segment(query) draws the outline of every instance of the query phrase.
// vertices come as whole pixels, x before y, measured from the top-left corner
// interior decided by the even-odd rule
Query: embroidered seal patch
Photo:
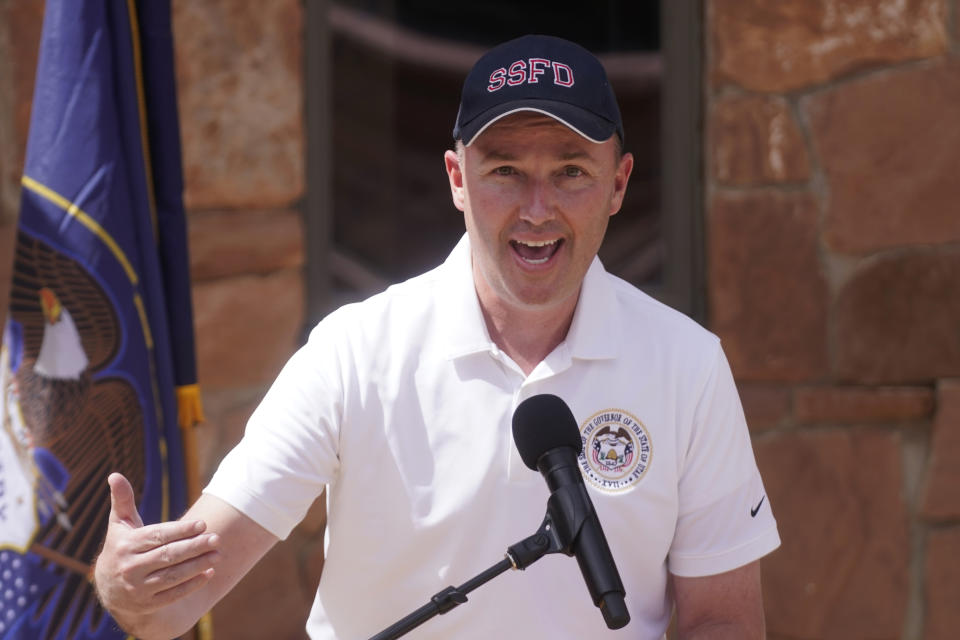
[[[583,440],[583,450],[578,458],[583,473],[587,480],[600,490],[611,492],[624,490],[639,481],[648,470],[652,459],[652,443],[648,432],[642,423],[633,415],[620,409],[605,409],[593,415],[582,424],[580,429]]]

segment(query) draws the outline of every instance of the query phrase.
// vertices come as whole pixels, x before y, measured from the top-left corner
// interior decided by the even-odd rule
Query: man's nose
[[[533,224],[541,224],[556,217],[556,203],[552,191],[552,187],[548,180],[538,179],[529,181],[525,196],[526,201],[521,212],[522,219]]]

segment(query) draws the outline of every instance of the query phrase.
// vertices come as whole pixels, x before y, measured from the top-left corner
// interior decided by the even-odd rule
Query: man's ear
[[[460,211],[464,211],[465,205],[465,200],[463,176],[460,157],[455,150],[447,150],[444,155],[444,161],[451,191],[451,194],[454,206]]]
[[[616,214],[620,209],[622,205],[630,175],[632,171],[634,159],[631,153],[624,153],[621,157],[614,178],[614,185],[612,198],[610,216]]]

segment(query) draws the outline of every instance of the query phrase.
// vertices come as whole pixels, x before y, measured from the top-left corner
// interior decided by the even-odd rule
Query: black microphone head
[[[512,423],[513,437],[523,462],[532,470],[537,470],[537,462],[542,455],[548,451],[559,447],[571,447],[578,456],[582,449],[582,439],[575,419],[568,405],[558,396],[547,394],[539,394],[531,397],[520,403],[513,414]]]

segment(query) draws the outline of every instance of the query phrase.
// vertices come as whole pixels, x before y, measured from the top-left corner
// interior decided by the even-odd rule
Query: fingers
[[[155,537],[151,535],[147,536],[147,546],[143,547],[144,541],[132,541],[130,550],[139,555],[138,563],[147,573],[181,564],[209,553],[216,551],[220,543],[220,537],[216,534],[192,534],[189,536],[171,537],[161,544],[153,545]],[[174,527],[155,525],[150,527],[162,528],[164,532],[160,537],[166,537]],[[136,549],[140,544],[140,550]]]
[[[135,531],[129,540],[129,550],[134,553],[146,553],[174,542],[196,538],[205,531],[206,526],[203,521],[190,520],[192,521],[173,521],[144,526]]]
[[[210,568],[204,572],[194,576],[186,581],[180,583],[175,586],[155,594],[152,599],[152,605],[157,608],[161,608],[180,599],[201,588],[214,576],[214,569]]]
[[[135,528],[142,527],[143,523],[137,510],[133,490],[128,480],[121,473],[112,473],[108,478],[111,496],[111,502],[110,523],[121,522]]]
[[[198,520],[164,522],[145,526],[138,512],[132,486],[122,474],[114,473],[108,477],[111,499],[109,522],[103,546],[95,564],[94,578],[100,600],[109,611],[140,615],[154,612],[206,585],[215,575],[214,567],[221,559],[219,534],[207,532],[206,522]]]
[[[176,541],[195,538],[204,532],[206,527],[203,521],[174,521],[145,526],[136,508],[132,486],[121,473],[113,473],[107,478],[111,491],[111,522],[117,522],[126,524],[137,530],[128,539],[127,550],[133,553],[142,554]],[[195,555],[214,549],[215,545],[209,545]],[[203,539],[209,541],[209,536]]]
[[[118,532],[117,539],[106,545],[96,567],[98,588],[103,602],[121,610],[151,612],[203,586],[214,576],[214,567],[221,559],[219,534],[204,533],[205,527],[201,521],[164,523]]]
[[[129,567],[122,565],[115,577],[106,576],[106,580],[98,573],[96,579],[101,602],[110,610],[126,611],[147,614],[154,612],[205,586],[215,575],[214,565],[222,559],[218,552],[211,552],[186,562],[153,572],[145,579],[141,572],[143,567]]]
[[[218,544],[217,536],[203,536],[203,539],[176,542],[154,550],[142,556],[144,562],[140,563],[126,576],[128,583],[138,585],[135,590],[142,610],[149,611],[158,609],[204,586],[215,574],[214,566],[221,560],[221,554],[215,550],[208,550],[195,556],[200,549],[208,549],[208,544]]]
[[[144,586],[156,596],[200,577],[209,578],[214,574],[214,566],[222,559],[218,551],[212,551],[178,563],[165,565],[148,575],[144,581]]]

